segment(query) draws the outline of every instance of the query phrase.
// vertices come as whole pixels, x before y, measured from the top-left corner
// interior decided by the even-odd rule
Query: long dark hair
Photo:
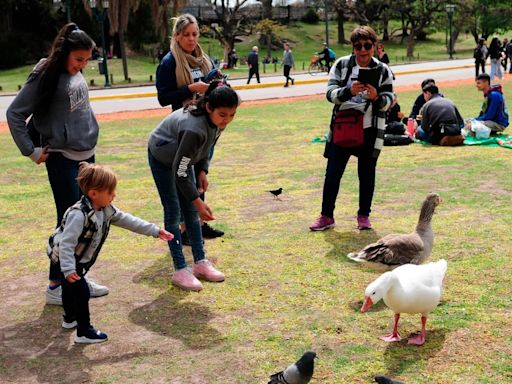
[[[227,84],[222,80],[217,81],[212,81],[204,95],[199,98],[195,103],[189,105],[187,108],[193,116],[199,116],[207,114],[206,105],[207,103],[210,109],[223,108],[230,108],[237,107],[240,103],[240,99],[237,93]]]
[[[53,43],[48,58],[38,65],[30,75],[27,81],[28,82],[40,77],[40,81],[38,91],[38,99],[36,103],[36,111],[45,111],[50,105],[58,83],[60,75],[66,71],[65,65],[70,52],[77,50],[92,50],[95,46],[94,41],[74,23],[68,23],[60,30]]]

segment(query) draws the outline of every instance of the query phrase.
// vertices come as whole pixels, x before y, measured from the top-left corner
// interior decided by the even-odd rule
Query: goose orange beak
[[[369,308],[373,305],[373,303],[370,297],[366,297],[362,307],[361,310],[362,313],[367,312]]]

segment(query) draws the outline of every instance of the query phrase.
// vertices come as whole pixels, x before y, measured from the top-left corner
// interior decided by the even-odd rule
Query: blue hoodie
[[[485,121],[489,120],[495,122],[505,127],[509,126],[509,121],[508,110],[504,98],[501,85],[495,85],[490,88],[488,92],[484,94],[485,99],[482,105],[482,109],[479,116],[474,120]]]

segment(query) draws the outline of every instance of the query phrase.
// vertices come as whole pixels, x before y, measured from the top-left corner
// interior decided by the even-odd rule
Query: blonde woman
[[[184,14],[174,19],[174,27],[170,47],[170,51],[163,58],[157,69],[156,76],[156,85],[158,96],[158,100],[161,106],[166,106],[171,105],[173,110],[181,108],[190,102],[195,94],[203,94],[208,88],[208,84],[204,83],[204,78],[213,67],[212,61],[206,54],[198,43],[199,37],[199,27],[196,18],[189,14]]]
[[[171,105],[173,112],[191,103],[196,95],[205,93],[209,85],[204,81],[207,74],[214,66],[212,61],[203,50],[199,44],[199,26],[195,16],[188,14],[184,14],[173,19],[174,25],[169,52],[164,56],[157,69],[156,76],[156,84],[158,99],[161,106]],[[224,232],[211,227],[206,223],[202,223],[203,238],[214,238],[222,236]],[[185,245],[189,245],[188,237],[185,232],[181,239]],[[209,157],[213,156],[213,145]],[[204,193],[200,197],[204,201]]]

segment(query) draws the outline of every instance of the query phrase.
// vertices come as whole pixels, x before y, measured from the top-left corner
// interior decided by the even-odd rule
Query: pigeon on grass
[[[314,360],[316,357],[316,353],[313,351],[306,351],[303,355],[298,361],[294,363],[287,367],[284,371],[278,372],[270,376],[270,380],[267,384],[305,384],[309,383],[313,375],[314,367]]]

